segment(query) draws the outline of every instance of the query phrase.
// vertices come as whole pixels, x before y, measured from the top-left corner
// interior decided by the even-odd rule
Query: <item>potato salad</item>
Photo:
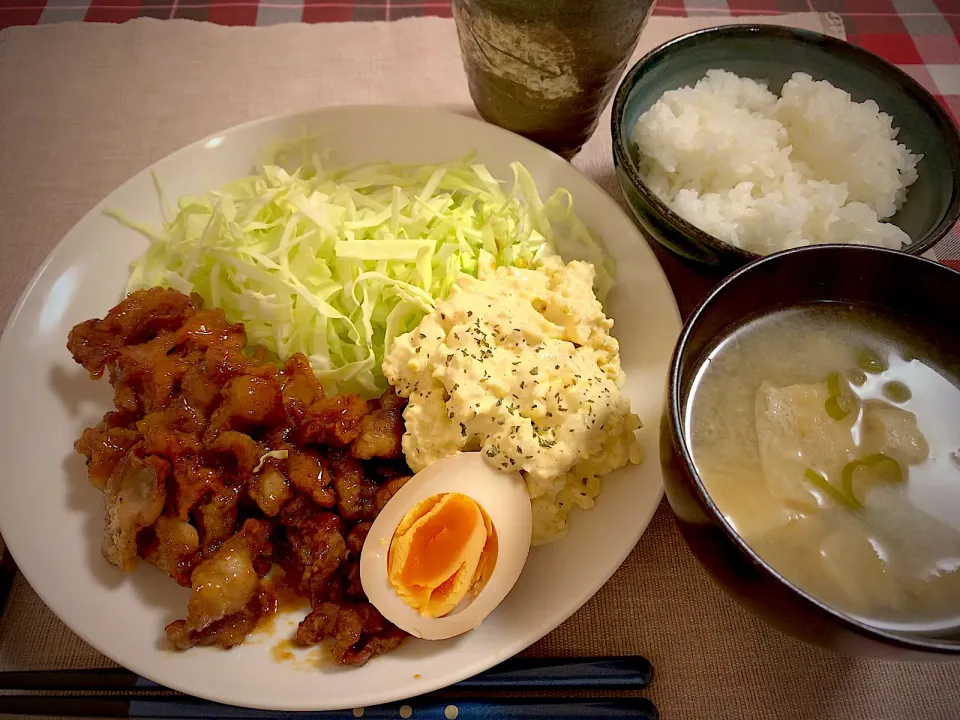
[[[549,543],[564,536],[573,507],[590,508],[601,489],[601,476],[641,458],[635,434],[641,423],[620,391],[623,382],[618,343],[610,334],[612,324],[593,292],[594,268],[590,263],[549,258],[539,269],[500,268],[459,279],[449,295],[409,333],[396,338],[382,365],[385,377],[407,401],[402,447],[408,464],[415,472],[459,451],[480,451],[493,468],[522,472],[533,506],[533,545]]]

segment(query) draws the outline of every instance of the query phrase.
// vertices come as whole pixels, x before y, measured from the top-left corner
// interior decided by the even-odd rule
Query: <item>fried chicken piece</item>
[[[205,372],[201,354],[199,357],[189,356],[185,359],[187,368],[182,377],[180,385],[182,396],[187,404],[206,417],[210,415],[221,398],[220,392],[221,387],[211,380]]]
[[[368,473],[376,482],[381,483],[403,476],[410,476],[410,469],[402,457],[396,460],[382,459],[375,459],[365,463],[365,467]]]
[[[379,487],[376,492],[374,502],[374,510],[376,514],[379,514],[396,493],[412,476],[406,475],[393,478]]]
[[[355,604],[346,604],[341,607],[337,617],[335,629],[335,642],[332,652],[334,662],[343,665],[363,665],[374,655],[393,649],[402,642],[406,634],[388,623],[372,605],[366,602]]]
[[[379,399],[379,405],[381,409],[392,410],[398,410],[402,411],[405,407],[407,403],[406,399],[397,394],[393,387],[388,387],[388,389],[383,393]]]
[[[182,651],[195,646],[218,646],[224,649],[229,649],[244,642],[248,635],[255,630],[260,620],[273,614],[277,609],[277,600],[271,593],[261,590],[256,592],[243,610],[216,621],[201,630],[189,631],[186,620],[175,621],[166,627],[165,632],[174,649]]]
[[[287,534],[300,574],[300,589],[314,597],[323,597],[326,583],[334,574],[347,556],[347,548],[341,532],[341,519],[330,512],[320,512],[306,517],[297,517],[296,525],[288,525]]]
[[[255,369],[255,363],[242,352],[246,342],[246,335],[242,324],[228,325],[221,310],[200,312],[185,324],[180,333],[183,337],[183,349],[188,367],[181,380],[181,390],[184,400],[208,418],[221,399],[221,389],[230,380]]]
[[[309,406],[304,414],[299,429],[301,443],[327,445],[335,447],[343,447],[353,442],[360,435],[360,425],[363,418],[369,411],[368,403],[357,395],[351,394],[343,394],[320,399]]]
[[[102,319],[92,319],[75,326],[69,333],[67,347],[74,359],[88,371],[93,379],[102,376],[105,367],[124,346],[146,342],[154,338],[161,333],[176,330],[195,310],[192,299],[176,291],[162,288],[152,288],[131,293],[116,306]]]
[[[378,486],[365,476],[363,466],[345,450],[331,451],[329,456],[333,477],[332,484],[337,496],[337,508],[341,516],[347,521],[371,520],[375,517],[374,501]]]
[[[351,554],[351,557],[358,557],[361,551],[372,524],[371,522],[363,521],[355,524],[347,534],[345,540],[348,550]]]
[[[375,655],[384,654],[400,646],[408,636],[406,632],[387,622],[387,626],[379,633],[368,641],[368,649]]]
[[[217,353],[238,352],[245,346],[246,338],[242,325],[229,325],[221,310],[199,310],[199,297],[190,299],[176,291],[154,290],[134,293],[110,312],[104,321],[92,320],[77,326],[72,332],[68,346],[78,362],[84,365],[93,376],[100,376],[105,366],[110,366],[116,406],[131,411],[137,411],[136,405],[141,404],[148,410],[162,406],[186,375],[188,389],[203,389],[210,384],[199,380],[198,362],[185,362],[184,356],[191,351],[203,353],[212,347]],[[186,310],[167,312],[164,302],[171,307],[183,306]],[[150,302],[157,304],[156,317],[150,317]],[[116,322],[114,317],[120,310],[125,317]],[[203,409],[201,402],[192,404]],[[133,317],[142,312],[143,317]]]
[[[207,502],[196,508],[193,513],[198,525],[202,548],[207,549],[230,538],[236,527],[239,511],[239,499],[241,487],[237,486],[220,485],[214,489],[214,493]]]
[[[294,494],[286,477],[279,467],[277,460],[268,459],[260,471],[252,476],[247,488],[250,498],[254,501],[264,514],[271,518],[277,516],[286,504],[293,498]]]
[[[145,452],[162,456],[173,462],[182,457],[199,453],[202,447],[197,434],[203,432],[203,424],[188,409],[181,407],[167,407],[148,414],[135,425],[144,439]]]
[[[221,308],[199,310],[185,321],[177,332],[177,345],[181,347],[184,354],[191,354],[198,351],[204,352],[212,347],[229,349],[241,351],[246,347],[247,341],[245,329],[242,323],[230,324]]]
[[[330,486],[333,478],[331,472],[320,454],[308,449],[298,450],[292,446],[288,446],[287,468],[289,481],[294,488],[310,497],[319,507],[330,508],[336,504],[336,495]]]
[[[251,519],[245,522],[242,530],[229,539],[210,557],[199,564],[191,574],[192,591],[188,606],[185,629],[191,632],[201,631],[216,622],[241,611],[250,603],[259,587],[260,580],[254,567],[255,560],[260,556],[269,554],[272,550],[269,539],[271,527],[267,521]]]
[[[330,486],[332,476],[326,462],[320,454],[310,449],[300,449],[286,440],[289,430],[288,426],[279,426],[265,436],[265,444],[273,449],[287,452],[287,457],[284,461],[266,460],[264,471],[270,463],[276,472],[264,476],[274,489],[279,490],[282,496],[287,496],[281,487],[282,483],[306,495],[320,507],[329,508],[334,506],[336,502],[335,494]],[[256,485],[262,485],[264,478],[256,479]],[[262,490],[258,488],[256,492],[262,496]],[[279,481],[278,475],[282,477],[283,483]]]
[[[295,433],[295,428],[288,420],[269,429],[264,429],[262,437],[263,441],[266,446],[274,450],[287,449],[289,450],[293,445]]]
[[[335,602],[322,602],[316,607],[302,620],[297,629],[294,640],[295,644],[304,647],[317,644],[329,637],[333,637],[340,608],[339,604]]]
[[[351,444],[351,453],[355,458],[362,459],[382,458],[393,459],[403,456],[401,443],[404,432],[402,409],[405,403],[390,389],[380,397],[380,407],[362,418],[358,437]]]
[[[136,390],[130,385],[118,377],[118,371],[115,365],[109,365],[109,372],[110,382],[114,389],[114,405],[119,412],[123,414],[142,414],[142,408]]]
[[[351,560],[341,568],[342,574],[345,580],[345,595],[352,600],[358,600],[362,601],[367,599],[361,582],[359,560]]]
[[[185,372],[187,367],[182,358],[171,352],[175,346],[176,336],[172,333],[165,333],[145,343],[125,346],[118,350],[111,362],[115,372],[116,382],[132,389],[140,406],[148,413],[165,406],[170,400],[176,386]]]
[[[341,573],[345,581],[345,593],[347,597],[357,600],[366,600],[366,595],[363,589],[360,577],[359,558],[365,541],[371,527],[372,523],[364,521],[355,524],[346,535],[345,541],[348,551],[347,563],[341,567]]]
[[[279,518],[281,525],[288,529],[294,529],[301,525],[305,520],[324,511],[307,497],[302,495],[297,495],[281,511]]]
[[[177,430],[169,426],[157,426],[143,434],[145,452],[161,456],[171,461],[183,456],[194,455],[201,452],[202,446],[199,439],[194,435]]]
[[[342,606],[338,614],[334,632],[335,642],[332,652],[334,660],[337,664],[363,664],[372,656],[372,652],[366,654],[360,642],[363,633],[365,616],[355,606]]]
[[[128,413],[121,411],[113,410],[115,411],[108,411],[104,416],[101,424],[107,429],[120,428],[135,429],[138,415]]]
[[[228,381],[221,390],[222,401],[212,415],[206,438],[208,442],[224,431],[238,429],[242,430],[262,426],[273,426],[283,421],[285,417],[280,386],[279,382],[274,378],[243,375]]]
[[[190,578],[197,553],[199,549],[199,535],[196,529],[188,522],[182,520],[175,516],[161,515],[152,527],[153,537],[140,554],[144,559],[168,574],[181,586],[190,587]]]
[[[263,556],[254,560],[254,568],[258,578],[263,579],[268,575],[273,566],[272,554],[267,557]],[[274,528],[271,524],[271,532]],[[272,586],[271,589],[275,589]]]
[[[206,419],[198,414],[196,410],[181,400],[178,400],[172,404],[144,415],[135,425],[139,432],[145,436],[152,430],[169,427],[191,435],[201,435],[206,425]]]
[[[229,456],[232,460],[237,476],[242,481],[247,480],[253,476],[253,471],[259,463],[261,458],[266,451],[264,447],[248,435],[234,430],[229,430],[220,434],[211,442],[207,446],[209,450]]]
[[[210,347],[205,353],[203,362],[204,370],[208,379],[219,387],[226,385],[229,381],[246,375],[251,377],[266,378],[277,380],[278,368],[272,364],[264,364],[256,359],[247,355],[242,350],[228,346],[216,345]]]
[[[283,404],[288,416],[299,423],[308,407],[323,397],[323,391],[312,370],[306,357],[301,353],[296,353],[286,361],[283,373],[283,386],[282,390]]]
[[[305,356],[295,354],[280,367],[266,361],[265,352],[247,353],[244,326],[229,323],[221,310],[203,310],[201,299],[157,289],[130,296],[102,320],[92,320],[73,329],[68,345],[76,360],[95,376],[109,370],[117,412],[108,413],[99,427],[86,430],[75,446],[87,459],[91,482],[103,487],[109,510],[103,553],[117,565],[132,567],[137,554],[192,590],[186,618],[167,626],[167,634],[176,649],[208,644],[228,648],[242,642],[277,605],[268,573],[277,562],[300,592],[310,597],[313,610],[297,630],[297,643],[310,644],[334,636],[336,662],[360,665],[374,654],[395,647],[405,637],[366,603],[357,565],[370,522],[409,475],[400,450],[404,401],[391,391],[371,404],[354,395],[326,397]],[[260,458],[274,450],[286,450],[286,457]],[[155,321],[147,307],[159,308]]]
[[[222,469],[202,465],[199,456],[184,456],[173,460],[173,477],[177,491],[173,504],[176,515],[183,520],[187,520],[192,512],[200,505],[205,502],[216,492],[225,485]]]
[[[135,430],[123,427],[108,428],[102,423],[95,428],[86,428],[74,445],[75,450],[86,458],[88,478],[91,484],[98,489],[104,489],[114,469],[130,448],[140,440],[140,434]]]
[[[326,588],[323,594],[329,602],[343,602],[345,598],[345,584],[341,575],[335,574],[328,580]]]
[[[102,544],[102,554],[110,562],[125,571],[133,570],[137,561],[137,535],[139,531],[152,525],[163,511],[166,494],[166,479],[169,473],[169,465],[165,459],[149,455],[144,457],[139,454],[142,448],[139,444],[128,451],[115,467],[104,489],[104,501],[106,509],[106,527]]]

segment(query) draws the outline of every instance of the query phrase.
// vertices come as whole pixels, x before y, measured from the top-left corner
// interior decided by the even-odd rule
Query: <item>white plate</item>
[[[532,552],[516,588],[478,631],[444,642],[408,641],[398,650],[356,669],[275,660],[271,650],[297,617],[277,622],[274,635],[256,638],[228,652],[201,647],[179,654],[165,649],[163,626],[185,613],[186,591],[146,563],[126,576],[99,556],[103,522],[101,494],[87,482],[83,460],[71,448],[84,426],[96,423],[111,403],[108,381],[91,382],[65,349],[67,333],[78,322],[103,315],[120,300],[129,262],[144,249],[145,240],[102,214],[104,207],[119,208],[131,217],[159,225],[160,212],[149,169],[130,179],[85,216],[63,239],[28,286],[0,341],[0,402],[9,415],[0,442],[5,467],[0,478],[0,532],[27,580],[52,610],[78,635],[109,657],[146,678],[183,692],[222,702],[267,709],[298,710],[342,709],[393,701],[430,691],[476,674],[517,653],[559,625],[591,597],[622,563],[648,524],[662,496],[657,437],[668,364],[681,325],[675,301],[655,257],[629,219],[610,197],[561,158],[518,136],[470,118],[427,109],[371,106],[334,108],[247,123],[181,149],[153,166],[170,198],[207,191],[249,173],[262,147],[322,126],[334,165],[372,161],[423,163],[452,159],[474,150],[495,176],[509,179],[508,162],[520,161],[528,168],[544,196],[561,186],[571,190],[576,211],[603,239],[617,262],[617,287],[608,302],[628,379],[626,391],[645,425],[641,435],[646,461],[608,477],[595,509],[573,515],[572,529],[564,540]]]

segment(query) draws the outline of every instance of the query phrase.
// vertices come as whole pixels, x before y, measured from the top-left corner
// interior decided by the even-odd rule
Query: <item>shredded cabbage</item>
[[[561,189],[543,203],[527,169],[513,162],[514,188],[506,193],[483,165],[464,160],[432,166],[368,165],[326,172],[316,156],[292,173],[277,164],[260,165],[257,175],[239,179],[208,195],[180,198],[175,215],[166,209],[162,231],[152,230],[112,210],[107,213],[146,236],[151,245],[132,265],[127,292],[158,285],[200,295],[208,306],[222,308],[231,322],[244,322],[249,339],[282,359],[303,352],[326,390],[377,396],[388,386],[381,370],[382,358],[396,336],[412,330],[437,299],[445,298],[461,272],[475,276],[496,266],[537,267],[545,257],[559,253],[566,259],[589,259],[597,269],[597,293],[601,300],[612,285],[612,267],[601,247],[573,211],[571,194]]]

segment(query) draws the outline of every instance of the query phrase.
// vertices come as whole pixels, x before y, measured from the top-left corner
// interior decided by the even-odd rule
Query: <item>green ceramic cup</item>
[[[615,95],[611,123],[614,162],[618,180],[629,206],[646,233],[681,258],[728,272],[759,257],[711,236],[677,215],[645,185],[637,167],[637,147],[632,136],[637,119],[667,91],[695,83],[711,69],[718,68],[768,83],[771,90],[777,93],[794,72],[803,72],[848,91],[857,103],[872,98],[900,130],[897,140],[924,157],[918,165],[919,179],[909,188],[906,204],[889,220],[903,229],[913,240],[902,251],[919,256],[943,238],[960,218],[960,134],[944,108],[922,86],[902,71],[869,52],[848,43],[813,32],[768,25],[743,26],[731,25],[690,33],[657,48],[635,64],[626,75]]]
[[[569,159],[577,153],[596,128],[599,119],[637,43],[652,8],[652,0],[453,0],[453,11],[470,92],[479,114],[487,121],[524,136]]]

